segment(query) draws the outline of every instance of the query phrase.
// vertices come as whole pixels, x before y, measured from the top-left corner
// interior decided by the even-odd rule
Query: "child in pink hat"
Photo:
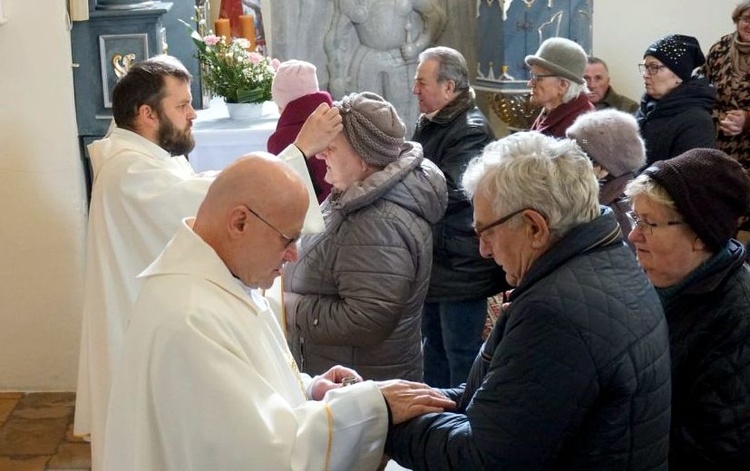
[[[284,61],[279,67],[272,82],[272,96],[281,113],[276,130],[269,138],[267,144],[267,150],[274,154],[278,154],[289,145],[293,143],[304,122],[322,102],[332,106],[331,97],[328,92],[319,90],[316,72],[316,66],[308,62],[297,60]],[[326,172],[325,162],[309,155],[306,161],[311,178],[319,203],[326,199],[332,186],[323,180]]]

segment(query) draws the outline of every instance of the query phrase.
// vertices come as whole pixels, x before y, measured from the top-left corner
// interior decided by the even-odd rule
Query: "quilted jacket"
[[[445,180],[438,168],[421,155],[421,146],[407,142],[408,151],[398,160],[341,193],[336,188],[322,206],[326,227],[325,233],[305,236],[301,242],[299,259],[285,269],[285,291],[292,293],[285,302],[289,314],[295,317],[296,331],[292,333],[292,350],[302,370],[311,374],[320,374],[336,364],[352,367],[367,379],[384,379],[399,378],[418,380],[422,379],[421,320],[422,307],[428,286],[432,259],[432,224],[442,217],[447,203]]]
[[[670,469],[679,471],[684,469],[734,471],[750,471],[750,267],[745,263],[746,251],[737,241],[731,240],[726,249],[717,255],[682,284],[672,289],[659,290],[669,327],[673,370],[672,429],[670,443]]]
[[[444,217],[433,226],[434,250],[432,271],[427,302],[444,302],[477,299],[494,295],[506,289],[505,276],[501,269],[491,260],[485,259],[479,254],[479,242],[473,230],[473,210],[471,202],[461,187],[461,178],[469,161],[480,154],[486,145],[494,140],[494,135],[486,118],[476,105],[473,90],[462,92],[432,118],[428,119],[423,115],[418,122],[413,138],[423,146],[424,156],[436,164],[445,175],[448,191],[448,206]]]
[[[467,384],[445,393],[459,401],[458,411],[424,415],[390,429],[385,452],[408,468],[418,470],[630,470],[666,470],[670,416],[670,366],[667,326],[658,297],[623,240],[612,211],[606,208],[601,217],[573,229],[534,262],[510,297],[511,305],[500,317],[473,366]]]

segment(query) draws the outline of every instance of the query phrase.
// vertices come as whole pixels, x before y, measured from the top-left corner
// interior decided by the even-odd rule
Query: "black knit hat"
[[[720,150],[699,148],[690,150],[672,159],[657,161],[643,172],[654,180],[666,190],[675,202],[677,209],[684,219],[706,245],[715,253],[723,248],[736,231],[739,217],[745,214],[750,206],[750,179],[739,163]]]
[[[698,41],[695,37],[683,35],[669,35],[657,40],[648,47],[644,53],[643,57],[649,56],[653,56],[666,66],[676,75],[684,81],[688,81],[691,77],[694,69],[705,64],[705,58],[702,52]]]

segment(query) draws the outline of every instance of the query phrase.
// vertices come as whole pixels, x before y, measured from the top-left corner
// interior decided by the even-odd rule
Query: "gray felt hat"
[[[587,56],[583,48],[573,41],[565,38],[557,37],[553,37],[544,41],[534,55],[529,55],[525,57],[525,63],[529,66],[535,65],[574,82],[580,84],[584,84],[584,70],[587,63]]]

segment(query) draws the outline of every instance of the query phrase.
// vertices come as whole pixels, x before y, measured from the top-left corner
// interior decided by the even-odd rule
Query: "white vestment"
[[[142,273],[143,288],[134,307],[120,362],[114,378],[108,416],[105,452],[106,471],[265,470],[354,470],[377,469],[381,459],[388,423],[385,400],[374,382],[365,382],[328,392],[322,401],[307,400],[311,377],[299,373],[279,324],[260,293],[248,289],[235,278],[211,247],[192,231],[187,220],[157,260]]]
[[[183,156],[173,157],[158,145],[131,131],[115,128],[107,138],[92,143],[89,148],[94,178],[88,225],[87,258],[74,431],[79,436],[90,435],[92,443],[92,470],[101,470],[101,452],[112,372],[119,359],[124,333],[128,323],[131,309],[140,286],[136,276],[155,259],[178,228],[182,218],[195,215],[213,179],[198,176]],[[296,147],[291,146],[279,156],[305,178],[313,197],[305,224],[310,220],[314,223],[313,231],[323,229],[322,220],[302,154]]]

